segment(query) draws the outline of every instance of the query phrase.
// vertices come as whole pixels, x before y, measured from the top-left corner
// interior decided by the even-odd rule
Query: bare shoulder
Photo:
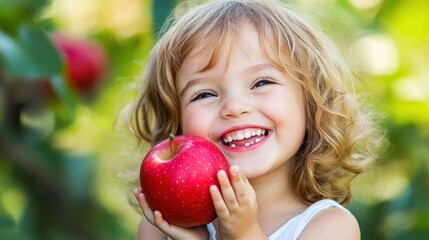
[[[355,240],[360,239],[360,231],[358,223],[355,217],[351,214],[341,209],[334,207],[332,207],[322,211],[313,218],[308,224],[301,234],[299,240],[314,239],[320,239],[318,240],[327,239]]]

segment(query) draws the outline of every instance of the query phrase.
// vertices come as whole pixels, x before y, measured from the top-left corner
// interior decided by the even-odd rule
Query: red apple
[[[140,172],[140,181],[143,192],[150,207],[161,212],[164,219],[171,224],[184,227],[190,227],[207,224],[216,219],[216,213],[212,201],[209,189],[213,184],[219,186],[216,173],[220,170],[224,170],[228,172],[229,164],[220,149],[212,142],[201,137],[186,135],[175,136],[171,136],[169,140],[166,140],[156,145],[147,153],[142,162]]]
[[[93,92],[103,81],[107,70],[107,56],[103,48],[98,43],[87,39],[74,37],[65,34],[55,33],[50,36],[54,44],[58,49],[64,58],[66,70],[66,79],[74,90],[79,94]]]

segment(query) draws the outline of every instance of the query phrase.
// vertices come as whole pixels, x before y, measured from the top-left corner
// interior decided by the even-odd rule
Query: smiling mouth
[[[269,130],[265,129],[257,128],[249,128],[247,129],[230,132],[222,136],[222,141],[225,146],[228,146],[233,148],[242,147],[248,147],[257,143],[264,139],[264,138],[268,136]]]

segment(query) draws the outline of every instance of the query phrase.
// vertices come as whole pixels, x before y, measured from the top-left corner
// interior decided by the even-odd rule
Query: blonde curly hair
[[[207,3],[193,8],[180,17],[173,20],[152,49],[144,74],[140,97],[133,107],[130,121],[135,135],[140,139],[153,145],[167,138],[170,133],[181,134],[180,121],[180,104],[175,83],[175,78],[184,61],[192,51],[203,43],[207,45],[202,48],[205,54],[211,54],[211,60],[201,71],[207,70],[215,66],[224,42],[231,42],[237,37],[241,24],[248,22],[257,29],[265,56],[274,65],[294,77],[301,84],[305,94],[307,126],[306,136],[294,160],[290,178],[295,190],[305,203],[309,204],[325,198],[333,199],[343,204],[349,203],[352,195],[351,186],[352,180],[369,166],[376,156],[377,147],[381,141],[380,133],[373,121],[372,115],[355,96],[353,86],[354,77],[336,47],[318,30],[309,24],[285,5],[279,2],[264,0],[221,0]]]

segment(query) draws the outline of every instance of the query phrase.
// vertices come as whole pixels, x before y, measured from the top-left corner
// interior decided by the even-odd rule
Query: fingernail
[[[234,175],[238,175],[239,171],[238,167],[236,166],[232,166],[231,169],[231,173]]]
[[[235,176],[238,176],[239,174],[239,170],[237,166],[232,166],[231,169],[231,174]]]
[[[209,188],[212,193],[217,193],[218,191],[216,186],[215,185],[211,185],[213,186],[209,186],[211,187]]]
[[[221,170],[220,169],[219,173],[218,173],[220,178],[222,179],[226,179],[227,176],[225,171]]]

